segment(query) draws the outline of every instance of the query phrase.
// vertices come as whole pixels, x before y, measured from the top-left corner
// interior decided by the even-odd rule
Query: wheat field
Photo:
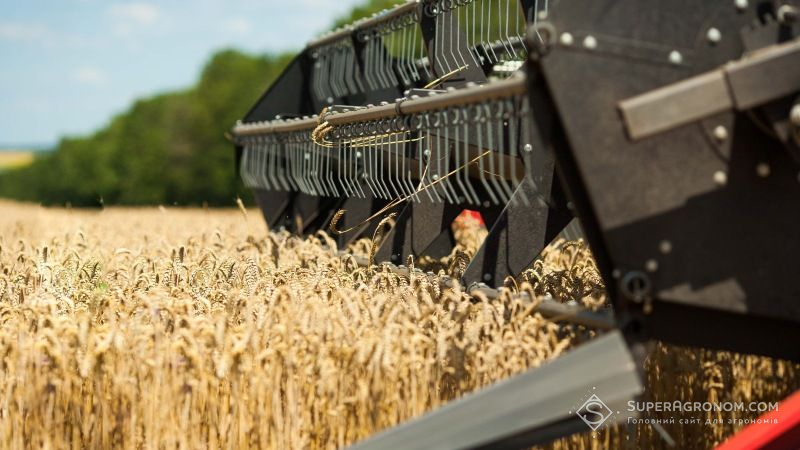
[[[547,321],[509,295],[515,290],[580,302],[591,308],[606,308],[603,288],[590,254],[581,242],[560,242],[546,251],[544,258],[510,285],[498,301],[470,300],[461,291],[441,290],[436,278],[398,276],[381,267],[360,267],[324,233],[303,239],[267,229],[257,211],[154,208],[83,211],[0,202],[0,448],[63,448],[186,449],[219,448],[319,449],[340,448],[488,384],[543,364],[592,336],[592,332]],[[655,400],[777,401],[800,387],[799,365],[765,358],[693,349],[680,349],[659,344],[647,362],[646,385]],[[551,448],[666,448],[650,426],[620,426],[594,440],[587,434],[555,441]],[[460,245],[448,260],[415,262],[442,275],[458,270],[486,232],[465,221],[456,230]],[[733,432],[732,426],[674,425],[666,429],[685,448],[709,448]],[[365,239],[346,251],[361,256],[368,254],[372,243]]]

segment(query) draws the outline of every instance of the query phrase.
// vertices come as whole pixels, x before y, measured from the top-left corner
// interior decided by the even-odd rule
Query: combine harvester
[[[376,256],[401,271],[406,256],[446,256],[454,245],[450,224],[465,209],[478,210],[491,231],[459,281],[468,289],[488,291],[529,266],[547,243],[560,234],[587,238],[613,303],[613,316],[545,300],[539,308],[545,316],[597,329],[600,336],[547,365],[490,387],[356,445],[360,449],[516,448],[547,442],[562,436],[624,421],[631,416],[626,402],[644,396],[640,370],[651,340],[800,360],[800,138],[800,2],[793,0],[560,0],[418,0],[401,5],[312,41],[234,129],[240,175],[252,190],[269,225],[307,235],[335,223],[341,245],[371,232],[384,211],[399,211]],[[576,414],[590,393],[603,401],[603,412],[595,414]],[[765,442],[787,437],[777,424]]]

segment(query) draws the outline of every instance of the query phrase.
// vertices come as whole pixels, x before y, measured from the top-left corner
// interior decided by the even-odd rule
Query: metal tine
[[[454,61],[456,68],[466,66],[466,61],[460,51],[460,18],[458,8],[456,8],[454,4],[449,13],[449,18],[450,24],[449,28],[450,36],[450,51]],[[456,25],[453,24],[454,18],[455,17]],[[460,57],[461,62],[457,61]],[[453,43],[455,39],[455,45]],[[458,59],[456,56],[458,53]]]
[[[338,168],[337,175],[337,181],[339,185],[342,189],[346,197],[350,197],[349,187],[343,181],[344,155],[344,145],[340,140],[336,145],[338,159],[337,164]]]
[[[371,155],[371,168],[372,174],[371,178],[374,186],[375,186],[379,198],[385,199],[386,195],[381,184],[381,159],[380,150],[374,141],[367,144]]]
[[[267,173],[266,158],[264,158],[264,142],[262,138],[258,138],[258,173],[259,186],[263,189],[272,190],[272,187],[267,180]]]
[[[249,140],[244,140],[240,169],[245,186],[249,188],[255,187],[253,183],[252,184],[250,169],[250,158],[252,157],[251,144]]]
[[[324,168],[323,170],[325,174],[324,177],[325,181],[328,186],[329,190],[334,197],[339,197],[340,195],[339,191],[334,181],[333,174],[333,148],[329,147],[325,147],[324,152],[325,156],[323,160],[324,162]],[[337,142],[339,141],[337,138]]]
[[[387,57],[383,66],[387,74],[387,78],[390,82],[390,86],[397,86],[400,82],[394,69],[397,65],[397,62],[392,53],[394,43],[396,36],[397,19],[386,25],[385,32],[386,36],[390,37],[390,43],[383,46],[384,52]]]
[[[470,160],[469,153],[470,148],[469,143],[470,128],[469,123],[468,108],[465,107],[460,108],[462,117],[462,126],[464,138],[464,143],[463,147],[464,151],[464,164],[468,164]],[[462,172],[464,182],[474,201],[474,204],[482,204],[480,198],[472,185],[471,178],[469,174],[469,166],[467,165]],[[483,156],[478,159],[482,160]]]
[[[394,182],[396,178],[397,166],[398,168],[396,154],[392,146],[392,140],[393,136],[389,136],[388,138],[382,139],[386,148],[389,158],[389,162],[388,169],[389,173],[387,177],[387,181],[391,190],[393,197],[391,198],[399,198],[402,196],[400,192]]]
[[[475,0],[481,2],[481,7],[480,38],[480,42],[486,56],[491,64],[495,62],[492,57],[493,52],[491,49],[491,45],[487,45],[489,37],[487,37],[490,30],[489,26],[486,23],[486,12],[487,6],[491,9],[491,5],[488,5],[488,0]],[[491,20],[491,17],[488,19]]]
[[[383,148],[378,144],[378,140],[376,139],[369,144],[373,149],[375,156],[375,181],[381,193],[381,198],[385,199],[389,199],[390,196],[389,191],[386,187],[386,183],[383,182],[384,170],[385,165],[383,163],[384,158],[383,155]]]
[[[417,33],[418,27],[416,20],[416,13],[411,15],[411,24],[405,28],[406,35],[405,50],[405,64],[407,65],[407,69],[411,75],[412,81],[420,81],[420,74],[416,66],[414,55],[415,38]]]
[[[439,44],[439,50],[437,53],[444,61],[444,65],[445,69],[436,74],[439,76],[443,75],[452,71],[449,61],[446,56],[446,52],[444,47],[445,39],[445,31],[446,27],[445,22],[445,13],[443,7],[444,2],[441,2],[437,9],[436,29],[437,33],[437,41]],[[441,70],[441,62],[438,63]],[[441,29],[441,36],[439,36],[439,32]]]
[[[308,177],[313,190],[316,195],[320,196],[324,194],[319,183],[318,177],[316,177],[316,172],[317,148],[316,144],[312,141],[307,143],[307,145],[309,158],[308,163],[309,168],[308,173]]]
[[[373,197],[379,198],[379,194],[374,185],[373,172],[373,165],[374,153],[370,147],[364,147],[362,163],[363,167],[363,177]]]
[[[400,74],[404,86],[409,86],[411,83],[411,74],[406,71],[407,67],[405,59],[406,46],[406,40],[407,28],[403,20],[405,18],[400,18],[398,21],[398,28],[393,35],[393,49],[396,46],[397,55],[395,59],[395,65],[396,71]]]
[[[456,163],[454,168],[450,169],[454,158],[458,161],[459,156],[457,134],[458,136],[458,128],[453,124],[454,115],[450,109],[444,109],[445,119],[445,145],[447,157],[445,160],[445,172],[439,176],[446,176],[444,183],[447,189],[449,189],[456,203],[461,203],[465,201],[465,196],[459,195],[456,188],[453,183],[454,178],[458,181],[458,172],[451,176],[447,176],[453,170],[459,170],[460,165]]]
[[[318,190],[322,195],[327,196],[331,196],[327,189],[327,188],[321,175],[322,175],[321,169],[323,156],[322,153],[322,147],[315,143],[313,143],[314,151],[314,163],[313,178],[317,184]]]
[[[393,134],[395,161],[395,177],[400,195],[399,197],[405,197],[407,194],[403,180],[404,154],[402,151],[403,145],[401,142],[400,135],[398,134]],[[396,130],[392,132],[396,133]]]
[[[466,39],[466,46],[470,56],[476,67],[480,68],[481,66],[473,49],[475,20],[474,17],[474,0],[471,0],[460,9],[464,11],[464,18],[467,30],[464,34]],[[470,13],[472,13],[472,22],[470,22]],[[459,23],[459,29],[461,28],[460,21]]]
[[[374,44],[374,54],[373,67],[375,68],[379,82],[379,88],[385,88],[389,86],[389,82],[385,75],[385,60],[383,38],[380,27],[376,29]]]
[[[419,204],[419,199],[416,187],[413,185],[412,173],[410,165],[410,159],[413,155],[413,150],[412,133],[407,130],[403,132],[404,148],[403,168],[403,172],[405,175],[405,182],[412,200]],[[405,164],[407,158],[409,161],[409,166],[406,171]]]
[[[398,173],[399,178],[398,182],[404,197],[413,195],[413,189],[409,189],[409,184],[407,183],[406,160],[406,149],[405,134],[401,126],[397,131],[396,140],[396,144],[399,156],[399,161],[400,165]]]
[[[379,173],[379,181],[384,190],[385,199],[392,199],[393,195],[391,187],[391,183],[388,179],[391,175],[391,157],[381,137],[375,137],[374,139],[379,158],[379,162],[377,166]],[[379,132],[380,125],[377,125],[376,132]]]
[[[483,105],[484,109],[485,117],[483,118],[486,125],[487,149],[494,151],[495,153],[499,152],[499,147],[495,146],[494,131],[490,103],[486,103]],[[503,194],[505,193],[498,183],[497,178],[497,173],[495,167],[495,156],[494,153],[490,159],[489,157],[489,169],[490,181],[496,192],[497,193],[501,203],[505,204],[508,200]]]
[[[283,144],[283,148],[285,153],[284,158],[287,163],[288,167],[288,171],[287,172],[291,183],[294,191],[299,191],[299,185],[296,181],[294,174],[295,165],[293,159],[293,144],[291,141],[291,135],[287,136],[282,136]]]
[[[286,170],[287,164],[285,157],[285,143],[279,134],[273,137],[273,146],[276,163],[276,174],[281,184],[285,191],[289,191],[293,190],[292,186],[289,182],[289,180],[286,175],[287,174]]]
[[[368,90],[377,90],[376,81],[372,72],[372,51],[373,47],[372,32],[364,32],[361,37],[366,41],[364,53],[364,78],[367,84]]]
[[[421,139],[417,142],[418,162],[418,178],[420,186],[427,186],[430,182],[431,159],[430,142],[430,138],[429,117],[427,113],[415,115],[411,122],[417,124],[415,127],[417,134]],[[435,188],[427,188],[425,190],[431,202],[441,201],[441,198]]]
[[[252,140],[249,147],[250,152],[247,172],[249,173],[250,182],[253,187],[259,187],[259,181],[257,177],[257,169],[258,165],[257,154],[257,140]]]
[[[370,35],[371,48],[370,57],[368,64],[370,67],[370,71],[372,74],[373,80],[375,83],[375,90],[381,89],[385,85],[380,68],[379,54],[380,36],[374,29]]]
[[[371,32],[364,32],[361,36],[366,42],[364,53],[364,77],[370,91],[377,90],[376,83],[372,71],[372,50],[374,46]]]
[[[270,182],[275,188],[277,190],[282,190],[283,187],[278,180],[276,170],[276,163],[277,159],[275,153],[274,136],[265,136],[265,151],[267,159],[267,176]]]
[[[509,47],[506,45],[507,43],[503,38],[503,26],[504,24],[507,32],[508,27],[509,17],[510,0],[503,0],[498,0],[498,14],[497,16],[502,22],[503,18],[503,1],[505,1],[506,5],[505,18],[505,23],[498,23],[498,41],[502,44],[504,49],[509,57],[513,55],[513,46]]]
[[[304,178],[302,176],[302,165],[303,161],[301,143],[296,135],[293,138],[292,145],[293,149],[292,153],[293,163],[295,171],[295,176],[298,183],[299,188],[300,192],[307,192]]]
[[[442,111],[436,111],[435,114],[434,126],[435,144],[432,151],[435,156],[436,169],[432,176],[433,182],[439,179],[447,168],[449,156],[447,149],[442,146],[442,129],[444,128],[442,124]],[[437,183],[444,195],[447,202],[452,203],[456,203],[455,199],[447,188],[446,181]],[[447,141],[445,137],[445,145]],[[444,163],[444,168],[442,167]]]
[[[344,80],[344,72],[345,68],[344,65],[342,48],[341,44],[337,44],[334,48],[333,57],[334,55],[336,71],[334,72],[336,76],[332,76],[332,80],[335,85],[336,89],[336,97],[344,97],[346,94],[346,89],[343,82]]]
[[[448,7],[449,10],[446,14],[446,18],[448,19],[449,23],[447,28],[448,32],[448,36],[449,52],[452,57],[454,66],[453,69],[454,70],[464,65],[459,62],[456,56],[454,49],[458,44],[458,28],[453,24],[453,20],[454,16],[457,16],[457,11],[453,8]]]
[[[310,181],[309,172],[309,168],[310,156],[308,152],[308,147],[305,141],[301,140],[300,144],[301,160],[301,175],[303,179],[305,188],[305,193],[312,195],[314,195],[313,188]]]
[[[424,37],[419,26],[415,26],[415,38],[418,37],[419,45],[414,45],[415,50],[414,55],[414,64],[416,70],[416,61],[423,61],[422,67],[426,74],[428,80],[433,77],[431,70],[432,68],[432,60],[426,51],[426,45]],[[428,65],[424,64],[423,58],[427,58]],[[417,23],[420,21],[420,17],[416,16]],[[422,14],[419,10],[416,14]],[[434,55],[435,53],[435,47],[434,49]]]
[[[482,124],[485,120],[483,109],[480,105],[474,105],[473,108],[474,118],[476,125],[476,132],[478,143],[477,143],[479,152],[484,154],[485,148],[483,142],[483,136],[484,132]],[[499,203],[498,198],[494,190],[486,179],[485,157],[478,160],[479,174],[480,182],[488,194],[493,205],[498,205]]]
[[[282,159],[284,166],[284,173],[286,174],[286,178],[289,183],[291,191],[297,191],[298,187],[295,183],[291,172],[292,168],[292,164],[290,152],[290,145],[287,141],[287,137],[281,134],[278,138],[281,144],[280,148],[282,152]]]
[[[513,199],[513,190],[510,186],[505,175],[505,158],[503,154],[508,148],[505,135],[506,135],[506,125],[508,124],[506,116],[504,101],[499,100],[495,102],[498,110],[495,117],[497,121],[498,135],[498,152],[500,152],[499,165],[499,180],[502,187],[504,188],[507,202]]]
[[[366,194],[363,189],[359,180],[359,170],[360,162],[363,156],[361,148],[351,149],[351,151],[353,158],[350,169],[351,173],[350,179],[356,190],[359,198],[366,198]]]
[[[458,172],[466,171],[462,167],[468,160],[468,156],[462,161],[461,157],[466,152],[462,152],[462,143],[460,133],[461,128],[460,125],[460,109],[456,108],[451,111],[452,116],[452,124],[455,148],[453,152],[455,160],[455,167]],[[463,198],[465,199],[467,203],[476,203],[465,186],[462,179],[461,173],[454,174],[458,186]]]
[[[440,177],[446,177],[443,181],[441,183],[450,203],[458,203],[458,196],[451,183],[451,178],[446,176],[450,170],[451,151],[450,130],[448,124],[449,117],[447,114],[447,109],[437,112],[441,119],[439,131],[437,134],[437,144],[442,136],[441,130],[444,131],[443,141],[440,152],[442,156],[438,161],[444,165],[444,170],[440,169],[437,174]]]

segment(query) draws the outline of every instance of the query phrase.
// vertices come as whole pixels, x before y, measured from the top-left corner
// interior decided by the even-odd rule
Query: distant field
[[[15,168],[26,166],[32,162],[34,158],[34,153],[30,151],[0,150],[0,171]]]

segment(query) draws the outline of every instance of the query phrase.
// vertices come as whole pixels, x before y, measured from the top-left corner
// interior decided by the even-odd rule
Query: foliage
[[[223,134],[249,109],[253,101],[280,72],[291,56],[252,56],[233,50],[224,50],[215,54],[204,68],[197,84],[189,90],[164,94],[136,101],[128,111],[112,119],[106,127],[88,137],[62,139],[55,151],[38,157],[30,166],[3,173],[0,177],[0,195],[23,200],[37,201],[47,204],[99,205],[105,202],[125,204],[160,203],[230,205],[241,189],[235,176],[233,150]]]

